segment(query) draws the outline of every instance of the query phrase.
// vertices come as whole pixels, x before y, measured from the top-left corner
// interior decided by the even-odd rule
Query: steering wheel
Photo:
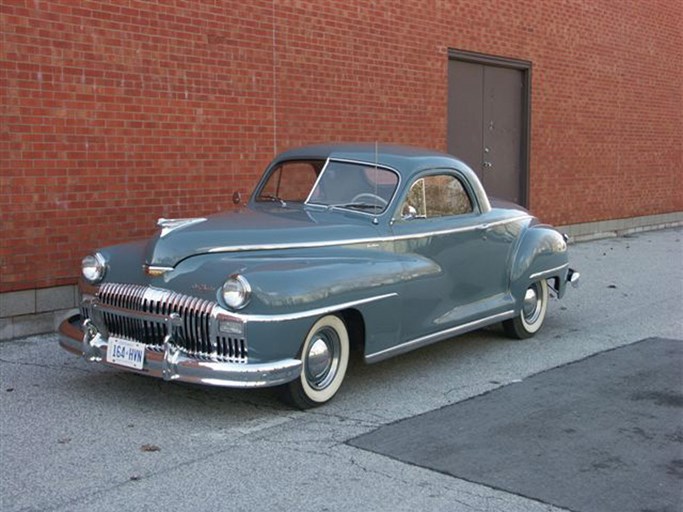
[[[379,205],[384,208],[388,205],[388,201],[380,196],[373,193],[366,192],[362,192],[353,197],[351,201],[353,203],[360,202],[362,198],[374,200]]]

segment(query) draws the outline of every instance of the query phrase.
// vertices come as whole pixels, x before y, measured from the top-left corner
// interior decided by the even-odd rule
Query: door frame
[[[485,65],[508,68],[521,71],[523,83],[522,102],[522,116],[520,158],[520,204],[525,207],[529,207],[530,191],[530,161],[531,121],[531,79],[532,63],[528,61],[484,54],[458,49],[448,48],[448,59]]]

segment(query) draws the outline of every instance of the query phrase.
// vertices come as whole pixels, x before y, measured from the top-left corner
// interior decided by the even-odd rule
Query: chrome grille
[[[247,354],[247,347],[246,342],[243,338],[238,338],[219,336],[217,339],[217,351],[230,359],[246,360]]]
[[[214,302],[162,289],[130,284],[104,283],[96,294],[101,306],[104,323],[111,334],[144,343],[152,350],[161,350],[167,329],[163,318],[176,312],[182,320],[178,330],[178,337],[175,341],[185,352],[199,358],[228,360],[234,362],[247,362],[247,345],[244,339],[219,336],[212,337],[210,326],[212,309],[216,306]],[[123,312],[107,308],[107,306],[151,314],[160,316],[158,321],[144,320],[127,316]]]

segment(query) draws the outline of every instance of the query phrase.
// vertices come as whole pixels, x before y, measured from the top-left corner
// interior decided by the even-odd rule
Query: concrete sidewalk
[[[520,342],[509,341],[496,328],[468,334],[372,366],[354,364],[339,395],[326,407],[308,412],[289,411],[269,390],[247,391],[212,389],[158,381],[88,364],[58,348],[54,334],[0,343],[0,457],[3,473],[0,483],[0,510],[11,512],[23,510],[85,511],[146,510],[373,510],[552,511],[563,510],[546,502],[465,480],[350,446],[346,441],[389,424],[448,406],[527,379],[538,373],[647,338],[683,339],[683,232],[681,228],[576,244],[571,247],[571,264],[582,273],[582,288],[570,290],[563,301],[551,300],[546,326],[534,339]]]

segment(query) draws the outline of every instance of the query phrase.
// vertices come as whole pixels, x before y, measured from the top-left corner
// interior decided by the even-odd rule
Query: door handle
[[[492,167],[493,164],[492,163],[488,161],[484,161],[483,163],[483,167],[486,168],[488,168]]]

